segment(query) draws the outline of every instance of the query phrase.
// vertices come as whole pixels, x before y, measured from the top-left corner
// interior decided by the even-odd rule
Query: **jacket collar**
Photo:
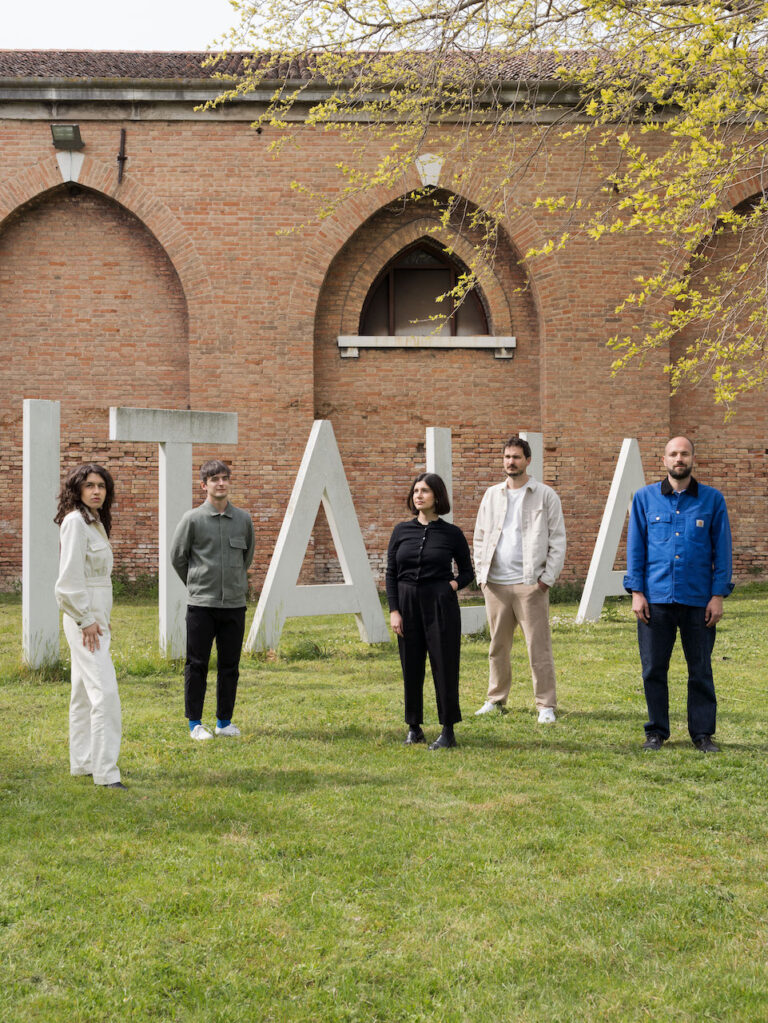
[[[522,489],[527,490],[533,490],[538,485],[536,480],[530,476],[527,481],[524,485]],[[507,483],[506,479],[498,485],[498,490],[502,492],[508,490]]]
[[[685,492],[696,498],[698,495],[699,486],[697,480],[691,476]],[[670,496],[675,492],[670,483],[668,477],[665,477],[661,482],[661,493],[665,496]]]
[[[232,518],[232,507],[231,502],[229,502],[223,512],[219,513],[210,501],[206,500],[203,503],[202,507],[207,514],[212,517],[220,514]]]

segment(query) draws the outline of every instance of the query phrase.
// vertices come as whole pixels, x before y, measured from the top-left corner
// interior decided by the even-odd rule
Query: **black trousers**
[[[417,726],[423,722],[423,689],[427,654],[429,658],[436,693],[438,718],[442,725],[451,725],[461,720],[459,700],[459,675],[461,624],[459,604],[456,592],[447,581],[420,585],[398,582],[398,596],[403,624],[403,636],[397,637],[404,681],[405,720],[408,725]]]
[[[227,720],[232,718],[239,679],[239,664],[244,634],[246,608],[226,608],[189,606],[186,613],[187,649],[184,673],[185,683],[185,714],[189,720],[201,720],[207,685],[208,666],[213,645],[215,639],[217,652],[217,720]]]

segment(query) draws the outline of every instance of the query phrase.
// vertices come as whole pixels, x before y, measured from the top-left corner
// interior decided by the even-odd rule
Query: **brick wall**
[[[189,365],[185,300],[175,270],[159,244],[133,215],[96,192],[63,186],[22,207],[6,221],[0,234],[0,310],[4,355],[2,374],[3,412],[1,424],[0,469],[5,477],[21,480],[22,402],[24,398],[61,400],[62,468],[92,459],[109,463],[117,479],[115,547],[117,561],[133,574],[156,572],[157,453],[150,447],[108,443],[108,407],[114,404],[135,404],[184,408],[189,401]],[[0,578],[7,583],[20,576],[20,501],[3,516]]]
[[[697,387],[686,386],[670,399],[670,414],[673,431],[691,436],[696,446],[697,475],[702,481],[716,486],[726,494],[733,533],[736,570],[741,579],[766,578],[766,523],[768,519],[768,405],[764,388],[753,392],[733,406],[727,423],[723,422],[724,407],[715,405],[711,385],[707,380]],[[743,280],[764,289],[764,264],[759,248],[761,241],[746,232],[741,237],[728,233],[718,235],[707,250],[715,266],[722,270],[734,264],[748,266]],[[674,344],[673,353],[677,356],[697,339],[697,328],[704,335],[708,326],[699,324],[684,331]],[[694,275],[693,286],[702,287],[703,270]],[[740,318],[746,329],[748,310],[744,310]],[[757,311],[763,318],[764,306]],[[737,290],[734,309],[740,296]]]
[[[86,147],[80,188],[64,185],[52,154],[47,122],[0,121],[3,141],[0,189],[0,328],[6,355],[1,365],[0,466],[7,478],[21,479],[21,403],[24,396],[62,400],[63,465],[95,456],[108,462],[118,482],[115,528],[117,566],[130,574],[156,570],[156,452],[153,446],[109,444],[107,408],[113,404],[237,411],[240,441],[235,450],[194,449],[196,462],[219,453],[233,464],[233,501],[251,509],[259,537],[253,579],[257,588],[264,576],[313,418],[328,417],[334,425],[371,562],[380,574],[392,525],[406,515],[403,502],[411,480],[425,465],[425,427],[453,427],[455,519],[469,534],[483,488],[500,478],[500,440],[518,429],[540,430],[545,438],[545,478],[562,496],[570,535],[564,579],[584,578],[623,436],[639,437],[649,479],[656,477],[659,453],[668,434],[684,428],[697,436],[703,479],[723,487],[737,523],[737,570],[741,578],[768,574],[765,461],[768,438],[764,393],[724,426],[703,391],[670,398],[664,352],[614,379],[606,340],[618,327],[615,308],[636,273],[655,265],[653,243],[612,237],[599,246],[576,238],[565,252],[533,263],[527,282],[518,265],[521,252],[566,225],[529,210],[506,223],[494,264],[481,267],[483,292],[494,331],[518,337],[514,361],[495,360],[492,351],[361,351],[359,359],[340,359],[336,336],[356,332],[361,303],[377,272],[402,246],[421,236],[435,220],[431,206],[394,203],[398,189],[349,199],[335,215],[317,223],[310,197],[290,188],[298,166],[315,190],[339,189],[336,163],[346,155],[343,141],[332,133],[305,129],[294,148],[276,161],[267,154],[268,131],[259,137],[244,124],[228,121],[100,121],[96,114],[82,126]],[[600,169],[582,166],[580,154],[562,149],[516,186],[520,201],[533,200],[545,175],[551,190],[568,190],[578,172],[586,187],[600,188]],[[0,524],[0,584],[10,586],[21,572],[20,505],[6,506]],[[305,565],[305,578],[337,578],[327,526],[321,522]],[[451,238],[459,257],[477,240],[458,212]],[[127,129],[128,162],[123,183],[118,186],[115,159],[121,126]],[[302,222],[310,224],[301,233],[277,234]]]

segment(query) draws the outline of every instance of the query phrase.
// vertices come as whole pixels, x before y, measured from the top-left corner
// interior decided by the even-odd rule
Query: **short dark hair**
[[[408,509],[414,514],[418,514],[413,501],[413,495],[416,484],[423,481],[432,491],[435,497],[435,511],[437,515],[443,515],[450,512],[451,507],[445,483],[439,475],[432,473],[421,473],[415,479],[412,484],[406,501]]]
[[[104,502],[98,513],[98,517],[104,527],[106,534],[110,535],[112,522],[111,513],[111,508],[114,496],[114,482],[112,476],[104,467],[97,463],[86,463],[74,467],[67,474],[62,483],[58,497],[58,507],[54,522],[60,526],[67,513],[78,510],[87,523],[92,522],[94,517],[81,500],[81,488],[88,476],[92,473],[99,475],[104,480],[106,487],[106,494]]]
[[[514,435],[505,442],[502,453],[511,447],[516,447],[522,449],[526,459],[531,458],[531,447],[527,440],[524,439],[517,435]]]
[[[215,459],[203,463],[200,467],[199,473],[201,482],[205,483],[208,478],[218,475],[223,474],[230,478],[231,470],[227,464],[220,460]]]

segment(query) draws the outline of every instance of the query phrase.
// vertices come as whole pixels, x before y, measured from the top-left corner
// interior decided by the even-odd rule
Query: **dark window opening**
[[[359,334],[366,336],[472,336],[489,334],[487,319],[478,290],[474,287],[458,305],[450,295],[437,302],[438,298],[454,289],[460,276],[468,271],[464,265],[427,243],[419,242],[401,252],[385,267],[370,289],[361,313]],[[442,322],[431,317],[442,317]]]

